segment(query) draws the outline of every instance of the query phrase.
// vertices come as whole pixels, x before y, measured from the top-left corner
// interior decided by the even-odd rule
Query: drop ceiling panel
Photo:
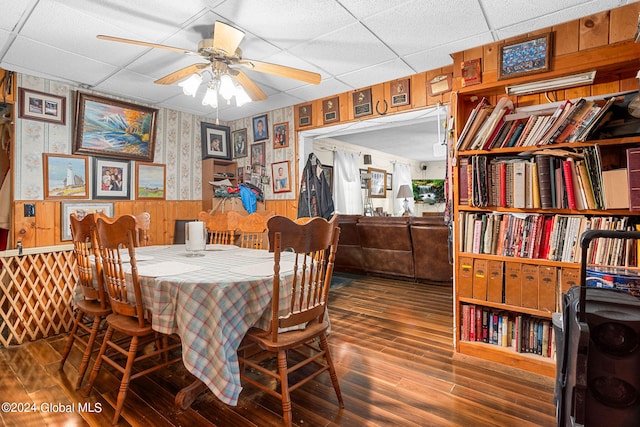
[[[380,82],[393,80],[399,76],[409,76],[417,72],[408,66],[400,59],[393,60],[349,73],[338,76],[338,79],[354,88],[363,87],[376,84]]]

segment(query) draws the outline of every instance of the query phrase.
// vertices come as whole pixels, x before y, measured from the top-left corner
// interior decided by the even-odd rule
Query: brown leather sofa
[[[341,215],[339,219],[341,231],[340,238],[335,260],[335,270],[349,272],[423,281],[448,282],[452,280],[452,267],[449,263],[448,248],[448,230],[441,215],[425,217],[372,217],[357,215]]]

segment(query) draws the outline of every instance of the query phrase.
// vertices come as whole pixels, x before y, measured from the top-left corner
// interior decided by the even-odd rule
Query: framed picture
[[[384,170],[372,168],[368,168],[367,172],[372,175],[369,183],[370,197],[375,198],[386,198],[386,171]]]
[[[253,128],[254,142],[265,140],[269,138],[268,129],[268,124],[267,115],[265,114],[260,116],[255,117],[252,119],[253,123]]]
[[[66,125],[66,97],[62,97],[19,87],[19,102],[20,106],[19,113],[19,118],[34,120],[62,125]]]
[[[367,179],[365,179],[365,175],[367,174],[367,170],[365,169],[359,169],[360,173],[361,189],[366,189],[368,186]]]
[[[265,166],[265,144],[263,141],[262,143],[252,144],[251,147],[251,156],[250,160],[254,171],[256,170],[256,166]]]
[[[463,87],[467,87],[473,85],[480,84],[482,81],[481,58],[477,58],[461,62],[461,76],[462,74],[461,85]]]
[[[145,199],[162,200],[166,199],[166,166],[163,164],[148,163],[136,162],[136,199]]]
[[[330,188],[333,190],[333,166],[325,165],[321,165],[322,169],[324,173]]]
[[[286,161],[278,162],[272,164],[272,177],[273,191],[274,193],[291,192],[290,177],[290,161]]]
[[[244,181],[244,179],[245,167],[238,167],[237,170],[237,175],[238,183],[243,183]]]
[[[298,126],[301,127],[308,126],[312,124],[312,103],[307,105],[303,105],[298,108]]]
[[[428,94],[430,96],[435,96],[447,92],[451,90],[452,80],[452,72],[447,74],[443,74],[436,76],[430,80],[427,84]]]
[[[155,142],[157,109],[137,105],[130,103],[93,95],[78,92],[76,106],[74,153],[86,154],[114,158],[121,158],[130,160],[153,161]]]
[[[238,158],[247,157],[247,128],[242,129],[238,130],[232,132],[233,150],[233,159]]]
[[[372,113],[372,102],[371,87],[363,90],[357,91],[353,93],[353,99],[354,117],[359,117],[373,114]]]
[[[498,57],[499,61],[498,75],[498,79],[504,79],[545,72],[550,70],[550,61],[552,38],[552,33],[550,32],[544,34],[540,34],[504,44],[499,47]]]
[[[408,78],[394,80],[390,85],[390,90],[391,106],[394,107],[406,105],[410,104],[410,79]]]
[[[89,189],[87,180],[88,174],[88,157],[84,156],[79,156],[56,154],[45,154],[43,156],[44,193],[44,199],[89,199]]]
[[[323,120],[324,124],[334,122],[338,122],[340,119],[340,115],[339,98],[337,96],[327,100],[323,100],[322,104],[323,108]]]
[[[289,146],[289,138],[288,125],[287,121],[282,123],[274,124],[273,131],[273,148],[275,149],[284,148]]]
[[[107,202],[96,202],[74,203],[63,203],[61,205],[61,241],[68,241],[72,240],[70,225],[70,216],[73,212],[80,218],[81,218],[90,213],[101,213],[109,217],[114,217],[114,207],[113,203]]]
[[[226,126],[222,126],[204,122],[201,122],[202,159],[213,158],[224,160],[231,160],[230,135],[230,128]]]
[[[386,176],[386,189],[387,191],[391,191],[393,189],[392,184],[392,178],[393,174],[391,173],[387,173]]]
[[[130,199],[130,161],[113,159],[99,158],[95,157],[93,161],[93,199]]]

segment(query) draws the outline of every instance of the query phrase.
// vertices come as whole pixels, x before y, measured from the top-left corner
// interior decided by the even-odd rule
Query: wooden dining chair
[[[329,324],[326,312],[329,290],[339,235],[337,215],[330,221],[320,218],[315,218],[305,224],[297,224],[284,216],[274,216],[267,221],[270,249],[274,255],[274,269],[270,325],[268,329],[251,328],[245,336],[238,353],[241,377],[245,381],[282,401],[284,425],[292,426],[292,406],[290,393],[321,373],[328,371],[337,397],[339,408],[345,408],[336,372],[331,357],[326,334]],[[286,282],[291,295],[284,304],[280,297],[282,282],[279,275],[282,264],[282,254],[293,249],[294,254],[286,253],[285,257],[294,256],[293,278]],[[262,363],[265,359],[277,355],[277,365],[274,370],[269,369]],[[289,374],[296,372],[296,382],[289,385]],[[275,380],[280,382],[279,390],[272,385]]]
[[[137,225],[138,229],[136,246],[149,246],[150,242],[149,232],[151,215],[147,212],[142,212],[135,215]]]
[[[266,238],[267,224],[268,218],[261,214],[256,212],[247,215],[241,216],[237,225],[237,229],[240,233],[238,244],[241,248],[259,249],[263,249]]]
[[[84,346],[83,356],[78,371],[78,376],[75,387],[76,391],[80,388],[92,354],[96,340],[100,335],[100,331],[104,332],[103,321],[112,311],[104,288],[101,264],[92,262],[92,257],[98,260],[98,252],[95,220],[100,214],[88,214],[82,218],[78,218],[74,212],[70,216],[70,223],[77,278],[77,284],[82,298],[76,302],[77,313],[70,333],[63,351],[60,366],[62,370],[73,346],[76,341]],[[87,317],[94,319],[91,324],[84,322]]]
[[[210,214],[205,211],[201,211],[198,216],[198,220],[204,222],[208,232],[208,236],[207,243],[212,244],[221,244],[230,245],[234,244],[235,234],[235,229],[229,223],[229,215],[225,212]]]
[[[117,398],[113,423],[118,422],[128,390],[130,381],[182,360],[179,352],[172,358],[170,352],[181,347],[180,341],[170,343],[166,334],[160,338],[159,334],[153,331],[150,316],[144,307],[135,257],[136,218],[131,215],[122,215],[115,221],[109,222],[99,218],[96,223],[97,238],[104,275],[105,287],[109,296],[113,313],[108,315],[106,319],[108,326],[101,348],[93,368],[86,394],[89,394],[104,362],[106,362],[122,374],[122,378]],[[146,361],[155,356],[163,356],[158,363],[134,373],[132,368],[137,362]],[[130,274],[126,274],[120,252],[122,250],[129,253]],[[128,338],[128,345],[119,337],[117,342],[113,340],[115,331]],[[144,351],[147,344],[156,343],[156,349]]]

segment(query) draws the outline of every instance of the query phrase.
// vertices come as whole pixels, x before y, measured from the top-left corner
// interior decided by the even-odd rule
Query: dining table
[[[265,250],[240,248],[233,245],[209,245],[196,256],[186,250],[185,245],[163,245],[136,248],[136,263],[144,305],[151,312],[152,327],[155,331],[165,334],[178,334],[182,343],[182,358],[185,367],[196,379],[193,383],[181,390],[176,396],[175,404],[185,409],[207,388],[224,403],[235,406],[242,391],[237,352],[244,335],[253,326],[268,328],[271,317],[271,301],[274,267],[273,254]],[[293,275],[293,253],[282,253],[280,275],[281,282],[280,303],[287,305],[291,295],[291,282]]]

